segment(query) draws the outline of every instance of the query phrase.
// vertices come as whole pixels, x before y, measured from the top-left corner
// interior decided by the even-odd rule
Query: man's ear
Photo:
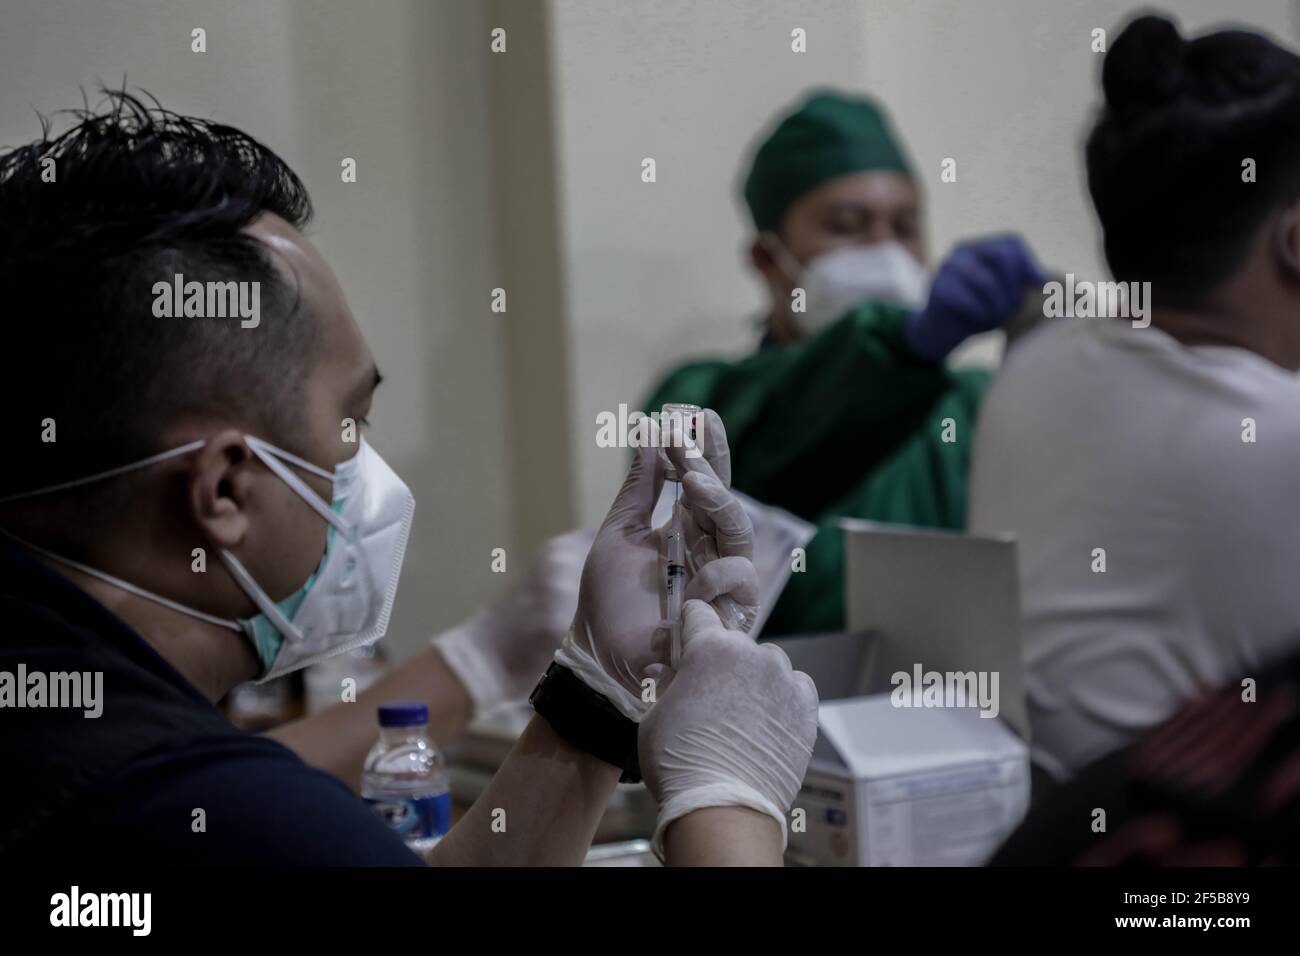
[[[1294,281],[1300,281],[1300,206],[1300,200],[1284,209],[1278,219],[1275,247],[1275,253],[1285,274]]]
[[[770,283],[783,280],[784,276],[777,264],[774,251],[771,247],[771,240],[762,234],[758,234],[753,240],[748,249],[750,265]]]
[[[194,458],[190,476],[189,494],[192,513],[196,522],[210,540],[220,547],[229,549],[237,547],[244,539],[249,525],[247,508],[251,483],[253,479],[252,454],[244,440],[243,433],[235,429],[227,429],[207,441]]]

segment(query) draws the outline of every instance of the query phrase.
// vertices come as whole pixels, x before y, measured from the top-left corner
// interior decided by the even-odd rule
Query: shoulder
[[[659,411],[663,404],[673,402],[703,405],[708,405],[711,392],[720,373],[732,363],[721,359],[708,359],[690,362],[679,366],[667,373],[646,399],[644,411],[648,413]]]
[[[81,813],[90,827],[111,846],[139,861],[195,865],[294,866],[341,865],[409,865],[421,862],[340,780],[311,767],[279,743],[255,735],[233,734],[222,737],[207,737],[165,747],[133,761],[82,798]]]
[[[967,366],[950,370],[952,400],[960,403],[967,407],[972,413],[976,410],[995,378],[995,369],[979,366]]]

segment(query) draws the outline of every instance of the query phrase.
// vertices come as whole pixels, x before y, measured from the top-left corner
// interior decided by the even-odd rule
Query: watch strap
[[[606,699],[558,662],[552,662],[528,699],[535,711],[546,720],[559,735],[574,746],[622,770],[620,782],[641,782],[641,776],[637,746],[638,724],[623,714]]]

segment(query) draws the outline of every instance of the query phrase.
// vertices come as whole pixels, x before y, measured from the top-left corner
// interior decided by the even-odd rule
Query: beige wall
[[[45,112],[81,104],[80,86],[127,81],[151,91],[172,110],[207,116],[242,127],[280,152],[305,180],[318,210],[312,236],[336,271],[387,380],[377,397],[371,439],[414,488],[420,503],[389,644],[404,656],[436,627],[453,623],[502,585],[487,571],[490,548],[514,544],[504,412],[503,331],[487,307],[496,269],[485,73],[486,43],[479,6],[454,0],[389,0],[362,4],[336,0],[250,0],[142,2],[112,0],[6,0],[0,47],[0,143],[15,146],[38,133],[33,107]],[[358,183],[341,183],[339,162],[346,155],[358,160]],[[190,30],[206,28],[208,53],[190,53]]]
[[[795,7],[781,0],[660,0],[652,4],[613,4],[555,0],[551,4],[561,204],[571,363],[576,505],[583,522],[593,523],[602,516],[627,466],[627,451],[596,447],[596,415],[624,403],[637,410],[659,374],[689,354],[743,354],[758,340],[752,321],[762,300],[746,266],[747,221],[736,195],[743,154],[774,111],[813,84],[857,85],[863,73],[864,4],[855,0],[829,0]],[[791,31],[798,26],[808,31],[808,53],[791,52]],[[648,156],[656,159],[657,183],[641,182],[641,161]]]
[[[505,30],[506,51],[489,56],[488,83],[491,116],[497,263],[495,286],[506,291],[508,311],[500,317],[505,339],[504,365],[506,414],[502,432],[508,434],[511,498],[518,551],[525,561],[530,549],[544,538],[575,526],[574,461],[569,451],[575,426],[568,413],[573,388],[563,251],[559,243],[561,202],[556,165],[556,109],[553,73],[555,51],[548,32],[549,4],[486,0],[484,22],[489,31]]]

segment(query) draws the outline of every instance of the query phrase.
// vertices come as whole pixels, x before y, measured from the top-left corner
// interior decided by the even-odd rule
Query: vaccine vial
[[[698,455],[703,435],[704,420],[701,406],[685,403],[666,403],[662,408],[659,421],[660,429],[660,455],[665,467],[665,479],[672,482],[681,482],[681,476],[667,455],[666,448],[673,444],[685,446],[688,455]]]

